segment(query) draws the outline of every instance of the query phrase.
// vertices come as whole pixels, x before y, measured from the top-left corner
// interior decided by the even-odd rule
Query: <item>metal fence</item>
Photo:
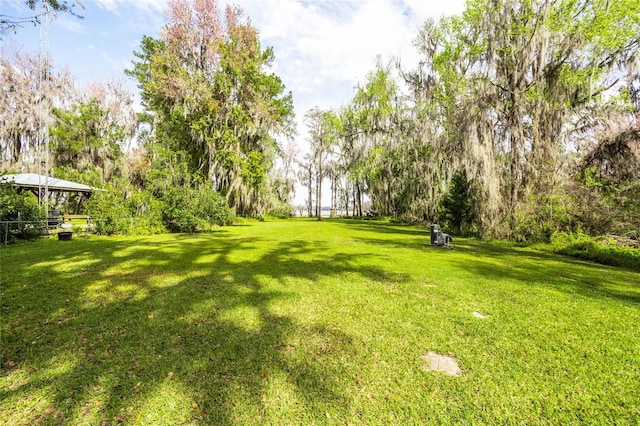
[[[0,221],[0,236],[3,245],[8,245],[10,241],[17,239],[31,239],[41,237],[46,237],[57,236],[62,233],[71,233],[88,238],[88,235],[95,232],[95,222],[92,218],[81,221],[75,220],[64,227],[64,223],[55,223],[51,220],[27,221],[16,220],[6,221]]]

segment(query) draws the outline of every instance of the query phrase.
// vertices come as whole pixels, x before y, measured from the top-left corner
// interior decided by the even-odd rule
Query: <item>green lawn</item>
[[[229,227],[210,234],[76,239],[66,242],[52,239],[0,248],[2,358],[0,381],[0,423],[5,424],[302,424],[638,424],[640,420],[640,273],[583,262],[526,249],[493,245],[475,240],[455,239],[455,251],[430,247],[428,230],[372,221],[331,221],[289,220]],[[431,351],[456,358],[463,374],[457,377],[423,369],[425,354]]]

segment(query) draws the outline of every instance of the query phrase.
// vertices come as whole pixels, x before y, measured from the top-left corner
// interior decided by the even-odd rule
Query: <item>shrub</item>
[[[121,192],[110,190],[112,191],[99,192],[95,193],[85,205],[85,212],[92,217],[96,232],[100,234],[110,235],[115,234],[128,234],[131,229],[131,219]]]
[[[30,192],[19,193],[9,183],[2,183],[0,186],[0,220],[28,222],[28,221],[41,222],[46,220],[46,216],[44,210],[39,206],[37,198]],[[38,234],[39,225],[30,223],[18,223],[13,225],[10,229],[6,226],[0,227],[0,240],[3,242],[15,238],[24,238],[28,239],[35,238]]]
[[[285,219],[289,219],[290,215],[288,211],[278,210],[272,210],[264,215],[263,218],[266,220]]]
[[[165,192],[163,199],[165,206],[163,213],[163,220],[168,229],[175,232],[199,232],[211,229],[214,226],[218,226],[229,225],[233,223],[234,216],[224,197],[218,193],[210,189],[177,188],[171,188]]]
[[[132,219],[132,226],[131,233],[144,235],[155,234],[166,232],[167,228],[163,225],[162,214],[164,207],[164,203],[160,200],[156,198],[148,191],[135,190],[130,193],[125,202],[127,208]]]
[[[97,233],[109,235],[114,234],[149,234],[165,232],[166,230],[162,222],[163,203],[147,191],[120,189],[113,188],[108,191],[95,193],[85,205],[85,210],[93,219]]]
[[[554,233],[573,230],[574,225],[568,212],[569,206],[571,202],[570,198],[560,194],[532,194],[526,200],[526,202],[521,203],[513,214],[510,239],[519,242],[533,242],[550,243]]]
[[[621,266],[640,271],[640,249],[631,247],[627,247],[616,239],[612,237],[607,236],[595,238],[580,232],[573,233],[557,232],[552,235],[550,244],[543,245],[537,247],[543,250],[612,266]]]

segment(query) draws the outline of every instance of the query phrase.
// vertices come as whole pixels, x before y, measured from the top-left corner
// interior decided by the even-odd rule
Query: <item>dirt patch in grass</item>
[[[453,358],[438,354],[431,351],[421,357],[426,361],[422,368],[426,371],[437,371],[442,372],[448,375],[456,376],[460,376],[462,372],[457,363]]]

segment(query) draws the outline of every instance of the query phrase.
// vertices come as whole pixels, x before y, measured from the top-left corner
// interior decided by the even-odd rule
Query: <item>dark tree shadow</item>
[[[495,280],[516,280],[530,286],[551,287],[560,291],[592,298],[614,298],[624,302],[636,304],[640,303],[640,274],[620,267],[612,267],[558,255],[535,251],[531,249],[490,244],[470,239],[462,239],[455,245],[457,250],[468,255],[461,259],[452,254],[450,261],[458,267],[466,269],[479,276]],[[621,281],[627,285],[621,286]]]
[[[322,421],[327,406],[347,413],[351,399],[339,382],[344,366],[322,362],[325,354],[338,352],[348,359],[353,348],[353,338],[343,332],[319,325],[313,326],[299,324],[290,316],[274,313],[270,305],[293,297],[286,287],[288,278],[302,279],[311,286],[323,277],[354,273],[374,282],[385,278],[384,270],[361,266],[353,254],[334,254],[328,263],[321,245],[294,239],[276,244],[264,251],[265,242],[219,234],[171,237],[166,243],[154,239],[126,240],[74,240],[57,254],[46,255],[35,248],[32,258],[11,257],[12,267],[21,272],[2,282],[2,376],[22,377],[0,389],[0,400],[17,400],[42,391],[50,396],[51,403],[30,407],[16,423],[65,423],[83,420],[99,424],[126,423],[141,419],[140,404],[169,383],[192,399],[191,417],[183,420],[225,425],[236,422],[233,404],[240,398],[264,416],[271,380],[284,380],[303,405],[301,409],[310,423]],[[250,312],[254,319],[251,323],[233,320],[235,312]],[[265,288],[262,279],[276,280],[280,286]],[[309,344],[299,348],[295,343],[302,335]]]

